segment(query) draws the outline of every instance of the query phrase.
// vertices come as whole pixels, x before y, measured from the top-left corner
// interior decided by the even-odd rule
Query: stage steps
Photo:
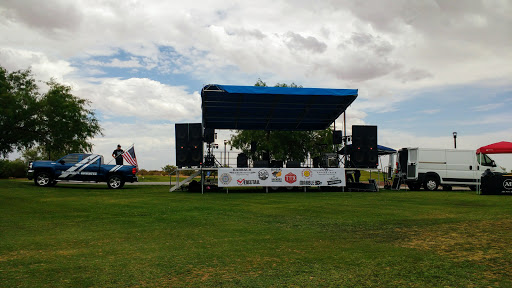
[[[178,182],[176,186],[171,187],[169,192],[172,192],[178,189],[185,184],[189,183],[190,181],[201,173],[201,170],[199,170],[195,172],[194,173],[184,180],[180,182]]]

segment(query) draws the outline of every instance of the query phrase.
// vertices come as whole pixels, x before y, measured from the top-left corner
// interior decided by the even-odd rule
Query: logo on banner
[[[336,173],[337,172],[333,170],[328,168],[325,168],[321,170],[317,170],[316,173],[319,175],[335,175]]]
[[[305,178],[310,178],[312,175],[312,170],[308,168],[304,169],[302,172],[302,176]]]
[[[512,180],[510,179],[506,179],[503,183],[504,188],[508,190],[512,189]]]
[[[282,176],[282,172],[281,169],[271,169],[272,173],[273,179],[272,177],[272,182],[282,182],[282,178],[279,178]]]
[[[267,170],[263,169],[259,171],[258,174],[258,178],[261,180],[266,180],[269,176],[269,174]]]
[[[291,184],[295,182],[296,182],[297,178],[298,177],[294,174],[290,172],[291,173],[289,173],[285,175],[285,180],[286,182]]]
[[[237,181],[238,185],[242,186],[245,185],[256,185],[260,184],[260,181],[258,180],[250,180],[242,179],[238,179]]]
[[[333,185],[340,184],[342,183],[341,179],[340,179],[337,177],[334,176],[330,178],[327,182],[328,185]]]
[[[227,185],[232,181],[232,177],[227,173],[223,173],[220,178],[221,183],[225,185]]]
[[[300,183],[300,185],[305,186],[319,186],[323,183],[321,181],[317,180],[301,180]]]

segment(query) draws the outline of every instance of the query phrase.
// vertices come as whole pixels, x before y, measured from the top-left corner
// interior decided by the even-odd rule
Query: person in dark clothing
[[[112,155],[116,160],[116,165],[123,165],[123,157],[121,156],[124,152],[125,151],[121,149],[121,144],[117,145],[117,149],[113,151]]]

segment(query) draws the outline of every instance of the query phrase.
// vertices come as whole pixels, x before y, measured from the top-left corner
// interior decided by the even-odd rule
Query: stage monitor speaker
[[[272,160],[270,163],[270,168],[283,168],[283,161],[281,160]]]
[[[301,165],[300,161],[287,161],[286,164],[286,168],[300,168],[301,166]]]
[[[237,168],[247,168],[248,166],[248,158],[246,154],[242,153],[239,153],[237,157]]]
[[[202,127],[201,123],[179,123],[175,125],[176,153],[176,164],[179,168],[186,167],[198,166],[202,165],[203,155]]]
[[[333,133],[333,144],[342,144],[343,142],[342,131],[340,130],[334,130]]]
[[[215,130],[211,128],[205,128],[204,131],[204,142],[208,143],[212,143],[215,142]]]
[[[269,168],[270,164],[268,160],[255,160],[257,161],[253,161],[253,167],[256,168]]]
[[[378,164],[377,134],[377,126],[352,125],[352,149],[350,155],[350,162],[352,167],[359,168],[377,168]]]

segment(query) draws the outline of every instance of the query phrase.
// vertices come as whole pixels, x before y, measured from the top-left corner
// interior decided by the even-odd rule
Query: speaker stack
[[[352,167],[359,168],[377,168],[378,166],[377,132],[377,126],[352,125],[352,149],[350,155],[350,160]]]
[[[203,156],[203,142],[202,123],[180,123],[175,125],[176,153],[176,163],[179,168],[186,167],[199,166],[202,164]]]

